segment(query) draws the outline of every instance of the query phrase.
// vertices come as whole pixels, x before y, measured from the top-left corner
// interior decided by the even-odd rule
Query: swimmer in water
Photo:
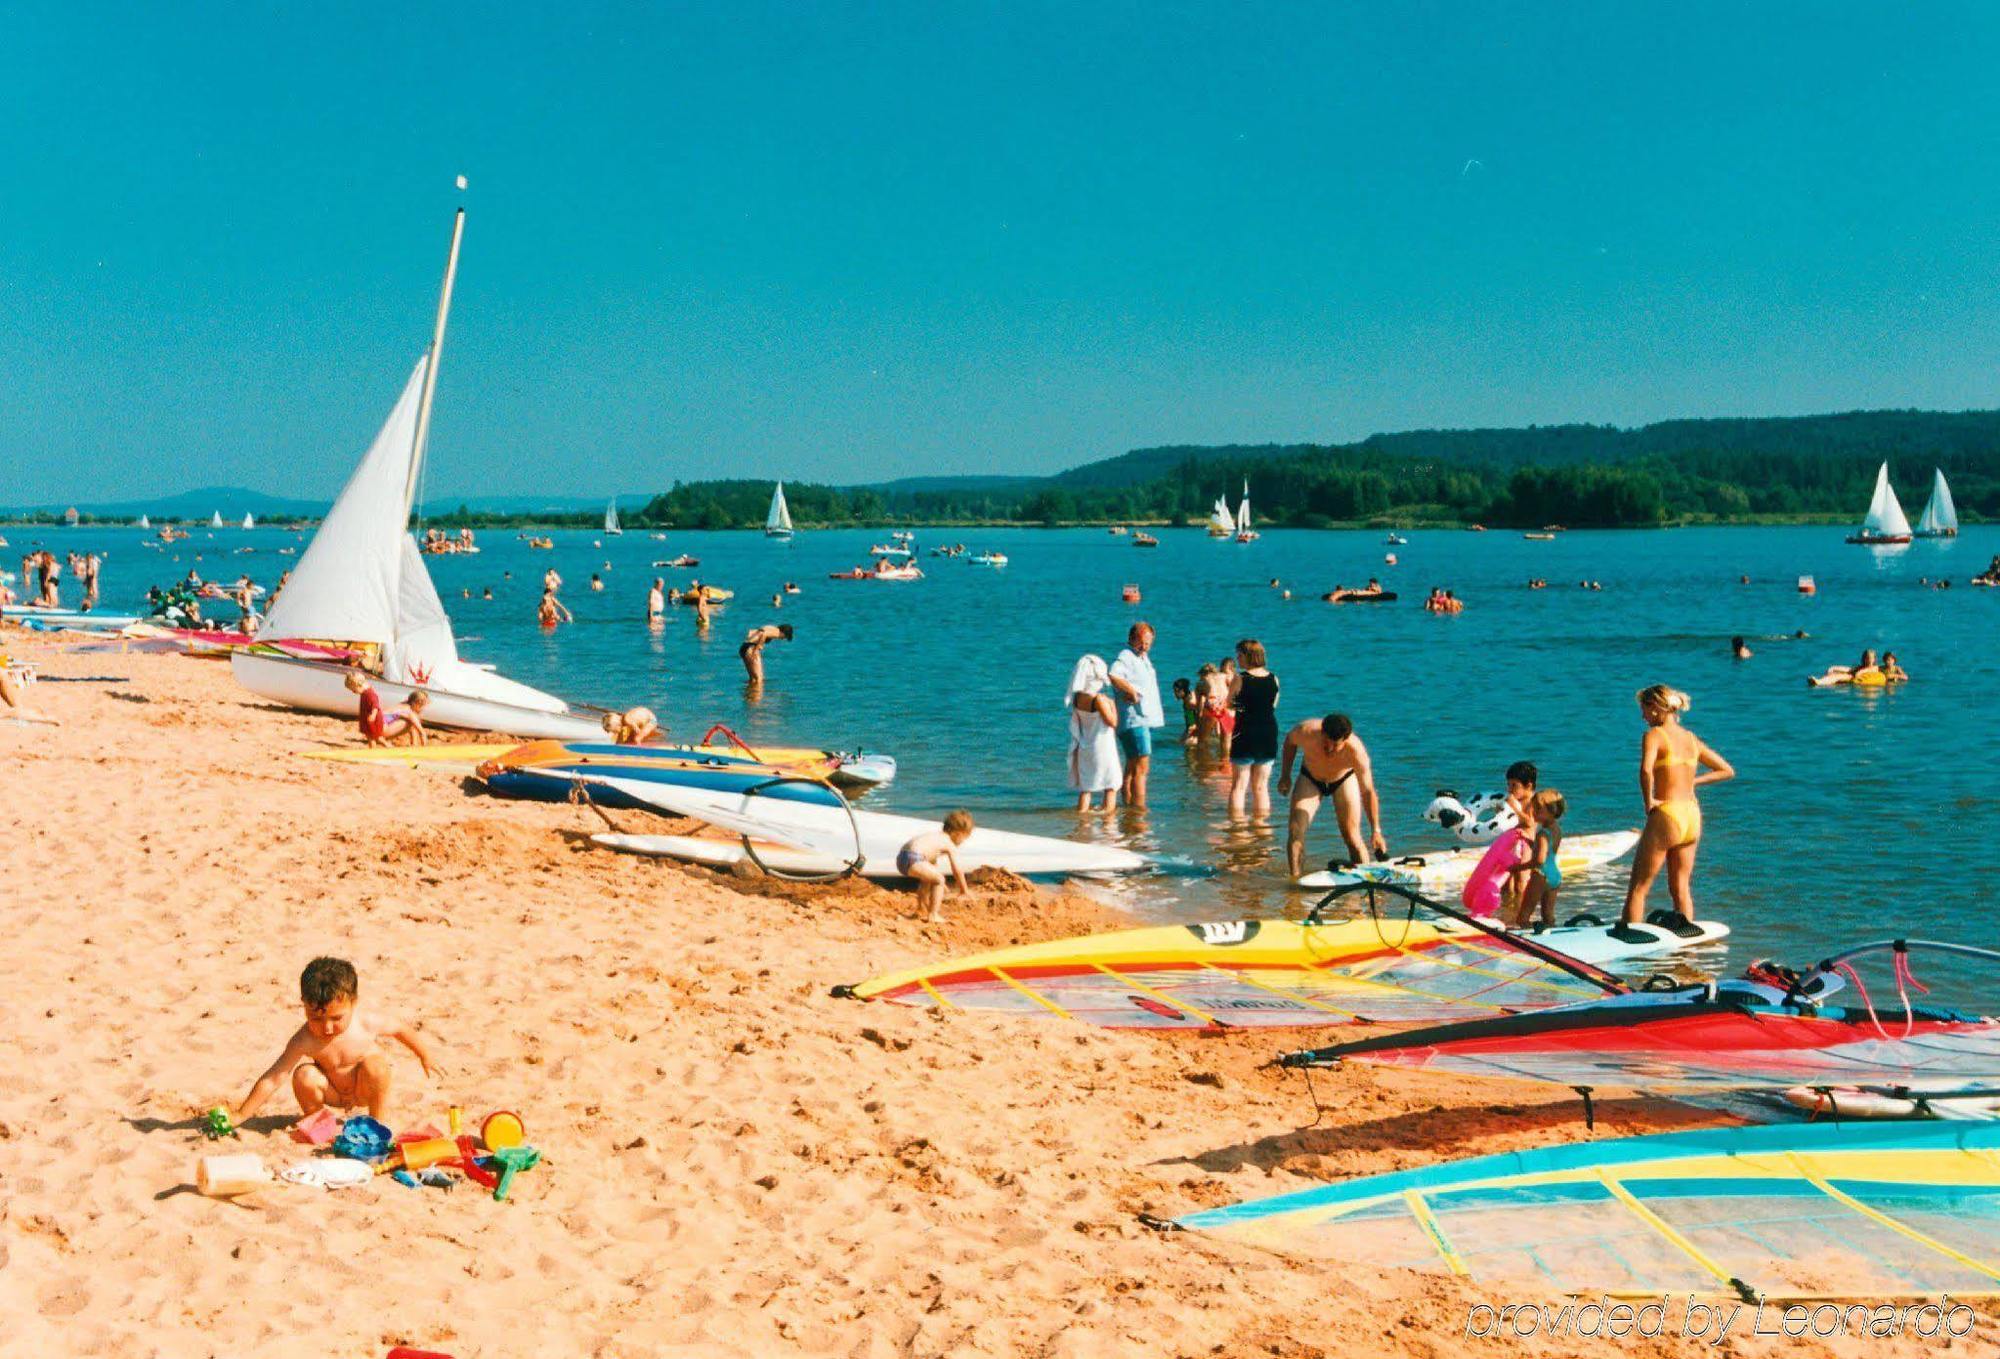
[[[1754,653],[1748,646],[1744,637],[1739,635],[1733,637],[1730,644],[1733,658],[1739,660],[1749,659]]]

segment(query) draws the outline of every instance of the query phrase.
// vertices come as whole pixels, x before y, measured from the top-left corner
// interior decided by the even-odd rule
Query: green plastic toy
[[[228,1137],[240,1137],[240,1133],[231,1120],[228,1110],[222,1106],[216,1106],[207,1111],[201,1118],[201,1129],[207,1139],[212,1141]]]
[[[497,1201],[505,1201],[513,1180],[518,1172],[532,1168],[540,1162],[541,1154],[536,1148],[524,1144],[491,1151],[490,1162],[498,1168],[498,1179],[492,1196]]]

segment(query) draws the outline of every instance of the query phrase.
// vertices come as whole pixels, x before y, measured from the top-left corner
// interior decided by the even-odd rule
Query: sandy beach
[[[234,685],[225,666],[173,656],[81,653],[9,629],[5,647],[45,676],[29,695],[61,729],[0,725],[10,955],[0,1020],[17,1056],[0,1071],[0,1354],[378,1356],[399,1343],[456,1355],[1204,1355],[1716,1353],[1700,1340],[1467,1340],[1468,1309],[1494,1294],[1447,1278],[1396,1271],[1348,1272],[1144,1227],[1138,1219],[1449,1157],[1586,1138],[1576,1099],[1413,1074],[1342,1071],[1316,1076],[1321,1118],[1300,1079],[1260,1069],[1285,1036],[1159,1037],[835,1000],[828,988],[923,959],[1124,923],[1091,900],[990,879],[940,927],[914,921],[909,897],[856,883],[805,888],[614,856],[590,847],[591,812],[481,796],[454,773],[306,761],[300,753],[354,742],[346,723],[276,710]],[[357,964],[364,1005],[416,1019],[446,1066],[434,1083],[399,1051],[397,1124],[444,1121],[446,1108],[518,1110],[544,1159],[502,1204],[472,1188],[411,1191],[387,1180],[337,1193],[278,1186],[229,1203],[193,1191],[201,1110],[240,1097],[298,1022],[298,970],[323,952]],[[1731,1340],[1722,1353],[1974,1353],[1990,1342],[1990,1315],[1970,1342]],[[1612,1099],[1600,1104],[1598,1137],[1723,1121],[1666,1102]],[[289,1093],[223,1149],[297,1161]]]

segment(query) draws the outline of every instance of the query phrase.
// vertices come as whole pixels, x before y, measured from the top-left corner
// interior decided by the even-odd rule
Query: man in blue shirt
[[[1122,792],[1128,806],[1144,807],[1147,799],[1147,784],[1154,731],[1165,724],[1156,672],[1149,654],[1155,634],[1150,624],[1140,620],[1128,630],[1128,644],[1110,668],[1110,679],[1118,712],[1118,742],[1125,761]]]

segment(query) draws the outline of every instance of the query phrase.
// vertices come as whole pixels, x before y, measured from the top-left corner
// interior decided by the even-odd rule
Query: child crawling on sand
[[[970,836],[975,826],[968,811],[958,809],[948,814],[939,830],[927,831],[912,838],[898,851],[897,866],[899,873],[918,881],[918,905],[920,910],[928,908],[928,921],[940,922],[944,919],[941,908],[947,883],[946,872],[936,863],[941,855],[948,862],[961,897],[969,893],[965,877],[956,857],[956,848]]]
[[[417,1057],[427,1076],[435,1077],[442,1071],[422,1039],[408,1027],[358,1010],[358,976],[352,964],[338,958],[315,958],[301,974],[300,987],[305,1021],[235,1110],[234,1121],[239,1124],[254,1115],[287,1078],[303,1115],[309,1115],[328,1105],[344,1108],[366,1107],[369,1116],[385,1122],[392,1084],[389,1056],[382,1045],[389,1038],[401,1043]]]

